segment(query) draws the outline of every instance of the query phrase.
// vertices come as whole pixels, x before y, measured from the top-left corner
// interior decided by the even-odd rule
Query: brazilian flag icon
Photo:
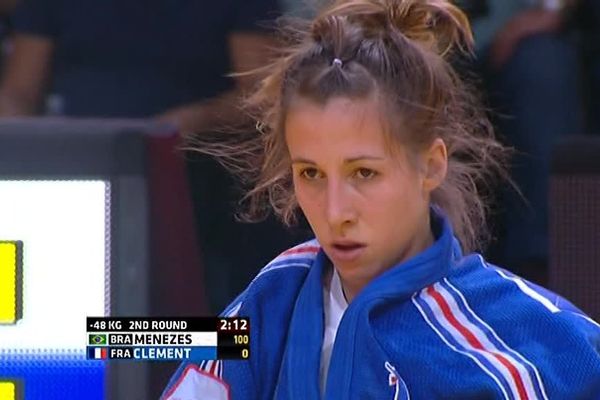
[[[99,346],[103,345],[107,345],[107,335],[105,334],[89,334],[88,338],[89,340],[89,345]]]

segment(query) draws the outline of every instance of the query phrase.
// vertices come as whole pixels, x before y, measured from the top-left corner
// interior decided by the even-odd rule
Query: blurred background
[[[252,90],[256,77],[228,77],[231,72],[246,71],[266,64],[277,42],[273,36],[278,16],[311,17],[318,5],[310,0],[223,0],[215,3],[189,0],[0,0],[0,283],[11,289],[0,294],[0,399],[156,399],[176,366],[171,363],[135,365],[85,361],[85,316],[118,315],[180,316],[218,314],[249,282],[259,269],[279,252],[311,236],[305,223],[286,229],[273,217],[256,224],[238,223],[234,215],[243,190],[214,160],[184,149],[185,139],[192,133],[209,136],[223,127],[253,126],[239,110],[235,100]],[[600,315],[600,102],[600,0],[462,0],[456,2],[469,15],[475,36],[475,58],[455,65],[480,90],[501,141],[515,149],[510,171],[521,193],[500,184],[490,196],[492,241],[483,252],[490,261],[567,297],[597,320]]]

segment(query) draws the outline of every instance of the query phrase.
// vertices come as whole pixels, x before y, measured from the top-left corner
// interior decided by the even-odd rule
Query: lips
[[[328,255],[334,262],[348,262],[353,261],[357,259],[362,255],[366,248],[365,244],[359,242],[345,241],[340,241],[338,242],[333,242],[329,248]]]

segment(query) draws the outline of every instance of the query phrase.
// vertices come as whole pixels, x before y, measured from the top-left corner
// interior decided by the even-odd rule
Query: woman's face
[[[428,153],[416,156],[423,168],[409,164],[406,154],[407,147],[399,145],[392,152],[381,125],[377,102],[373,100],[353,100],[335,97],[323,106],[306,100],[298,100],[290,109],[286,118],[285,135],[292,162],[294,189],[300,206],[325,252],[338,270],[343,280],[361,287],[393,265],[421,251],[431,243],[432,237],[429,226],[429,193],[438,183],[432,181],[431,166],[435,167],[428,158]],[[444,164],[441,179],[445,173],[445,148],[441,140],[435,142],[440,144]]]

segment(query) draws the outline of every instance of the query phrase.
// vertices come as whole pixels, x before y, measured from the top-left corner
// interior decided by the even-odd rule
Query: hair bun
[[[440,54],[444,55],[455,47],[463,51],[471,51],[473,46],[473,39],[469,22],[466,16],[457,6],[446,0],[381,0],[386,9],[389,24],[410,39],[416,41]]]
[[[338,0],[314,21],[311,31],[313,38],[317,40],[327,37],[335,31],[339,32],[348,23],[362,27],[365,36],[384,36],[395,30],[420,45],[443,56],[447,54],[453,47],[465,52],[471,52],[474,44],[469,22],[465,14],[456,6],[447,0]]]

